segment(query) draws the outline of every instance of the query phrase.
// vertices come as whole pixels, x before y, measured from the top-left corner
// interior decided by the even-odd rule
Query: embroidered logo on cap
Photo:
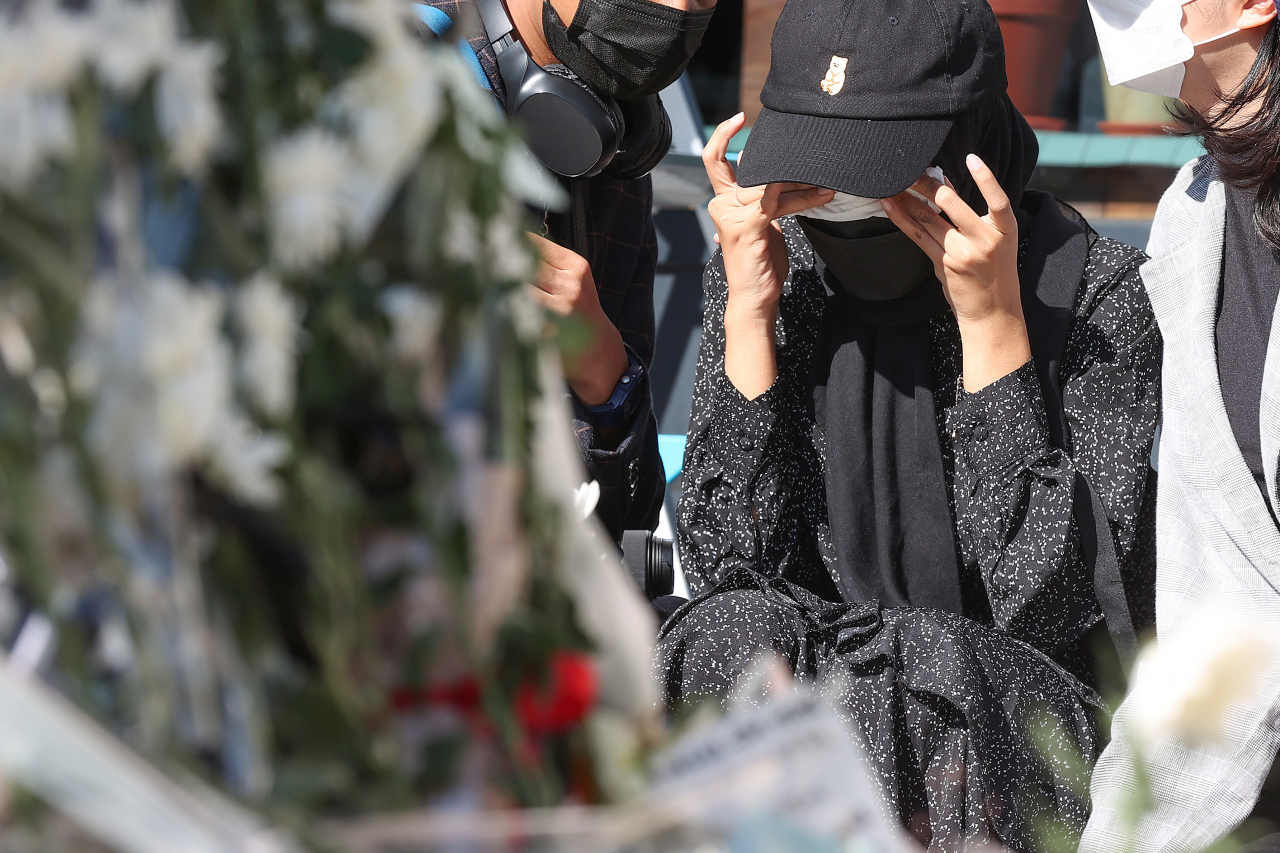
[[[819,86],[823,91],[834,96],[842,90],[845,80],[844,73],[848,62],[847,58],[832,55],[830,66],[824,79]]]

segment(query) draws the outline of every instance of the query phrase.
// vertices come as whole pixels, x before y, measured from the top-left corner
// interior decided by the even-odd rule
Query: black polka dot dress
[[[930,321],[937,426],[953,526],[937,535],[953,537],[961,565],[962,614],[838,600],[840,566],[833,560],[824,481],[824,436],[816,424],[808,385],[829,299],[811,249],[795,221],[782,220],[792,270],[782,296],[777,330],[779,377],[765,394],[747,401],[723,373],[726,283],[719,253],[704,275],[706,308],[678,517],[681,563],[696,597],[663,626],[657,666],[671,702],[706,694],[726,696],[761,653],[772,651],[834,698],[869,758],[892,814],[934,849],[959,849],[966,843],[993,839],[1015,850],[1041,850],[1078,836],[1088,815],[1088,772],[1101,747],[1086,634],[1102,620],[1073,515],[1077,470],[1087,477],[1106,510],[1136,623],[1151,624],[1154,607],[1154,477],[1149,462],[1158,411],[1161,340],[1138,274],[1142,252],[1090,232],[1088,256],[1061,362],[1061,392],[1071,452],[1051,446],[1040,382],[1032,362],[973,394],[962,391],[960,334],[949,310]]]

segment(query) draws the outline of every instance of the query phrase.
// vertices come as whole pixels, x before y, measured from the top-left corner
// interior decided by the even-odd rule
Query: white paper
[[[848,727],[825,700],[795,687],[790,692],[763,705],[738,708],[715,723],[694,731],[654,760],[652,797],[701,802],[700,815],[692,816],[727,832],[757,814],[773,814],[809,831],[856,842],[864,853],[896,853],[910,849],[904,833],[886,820],[878,792]]]

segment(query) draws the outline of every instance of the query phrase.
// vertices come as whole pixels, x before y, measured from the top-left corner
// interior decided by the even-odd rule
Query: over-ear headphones
[[[607,170],[613,176],[626,179],[641,177],[657,165],[670,147],[671,133],[670,121],[656,94],[638,101],[618,102],[591,89],[566,69],[544,68],[534,63],[517,37],[500,0],[475,0],[494,51],[506,93],[504,108],[523,126],[529,150],[550,170],[565,177],[590,177]]]

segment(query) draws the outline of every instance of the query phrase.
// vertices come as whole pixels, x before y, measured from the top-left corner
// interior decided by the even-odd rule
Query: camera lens
[[[648,530],[629,530],[623,532],[621,544],[623,561],[636,586],[650,600],[673,593],[674,586],[674,550],[672,541],[655,536]]]
[[[674,578],[673,541],[651,535],[648,542],[645,583],[645,593],[649,599],[672,594],[674,587]]]

